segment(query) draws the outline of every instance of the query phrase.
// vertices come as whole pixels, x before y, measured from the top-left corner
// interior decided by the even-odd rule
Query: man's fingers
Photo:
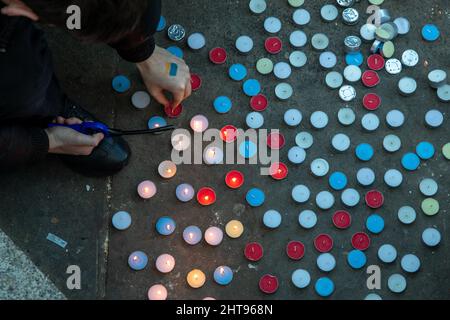
[[[65,120],[65,124],[70,125],[82,124],[83,122],[83,121],[77,118],[70,118]]]
[[[59,124],[65,124],[65,118],[64,118],[60,116],[59,115],[56,119],[56,123]]]
[[[163,93],[163,91],[161,90],[154,90],[150,92],[153,97],[162,105],[165,107],[169,105],[170,105],[170,103],[169,101]]]
[[[173,94],[172,110],[173,109],[174,109],[180,105],[184,98],[185,92],[185,90],[180,90],[176,92],[171,93]]]
[[[185,93],[184,99],[187,99],[190,95],[191,97],[192,91],[192,85],[190,79],[190,77],[187,81]]]
[[[82,146],[97,147],[102,140],[104,139],[104,135],[101,133],[96,134],[91,136],[89,135],[85,135],[80,133],[76,133],[76,144],[80,146]]]

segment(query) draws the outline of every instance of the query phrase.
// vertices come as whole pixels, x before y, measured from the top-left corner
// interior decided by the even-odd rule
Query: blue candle
[[[239,147],[239,151],[240,155],[244,158],[249,159],[255,156],[257,152],[257,145],[253,142],[248,140],[241,143]]]
[[[199,227],[195,226],[190,226],[186,228],[183,233],[183,237],[186,243],[190,245],[195,245],[199,243],[202,239],[202,232]]]
[[[372,215],[371,215],[367,218],[366,225],[367,229],[372,233],[377,234],[381,233],[384,230],[385,224],[384,220],[380,215],[374,214]]]
[[[348,181],[348,180],[345,174],[341,172],[335,172],[330,176],[329,181],[330,187],[337,191],[343,190],[346,188]]]
[[[181,184],[177,187],[176,192],[176,197],[182,202],[188,202],[193,199],[194,195],[195,197],[195,192],[193,187],[189,184]]]
[[[263,218],[263,222],[266,227],[270,229],[275,229],[279,227],[281,225],[282,217],[280,213],[274,210],[270,210],[265,213]]]
[[[246,196],[246,200],[250,206],[254,207],[258,207],[262,205],[263,204],[265,200],[265,196],[264,192],[260,189],[256,188],[252,188],[254,189],[249,190]]]
[[[220,285],[226,286],[226,285],[230,284],[233,279],[233,272],[230,267],[225,266],[221,266],[217,268],[214,273],[214,280]]]
[[[136,251],[131,254],[128,259],[128,263],[131,269],[138,271],[143,270],[146,266],[148,262],[148,258],[146,254],[144,252],[140,251]]]
[[[223,114],[227,113],[231,110],[232,106],[232,102],[231,101],[228,97],[224,96],[220,96],[216,98],[213,104],[216,111],[217,112],[221,114]]]
[[[364,161],[369,161],[373,158],[374,154],[374,150],[372,146],[371,145],[366,143],[361,143],[363,144],[358,145],[356,149],[356,155],[359,160]]]
[[[261,86],[259,82],[257,80],[253,79],[248,79],[250,80],[245,81],[243,85],[243,90],[246,95],[250,97],[252,97],[258,95],[261,91]]]
[[[166,26],[166,19],[162,16],[161,16],[157,27],[157,31],[160,32],[164,30]]]
[[[240,81],[244,79],[247,75],[247,69],[241,64],[233,64],[229,69],[229,74],[230,78],[236,81]]]
[[[119,93],[123,93],[127,91],[131,88],[131,82],[127,77],[122,75],[117,75],[119,76],[114,77],[112,81],[112,86],[115,91]]]
[[[124,211],[120,211],[116,213],[115,213],[112,219],[112,223],[115,228],[122,231],[127,229],[130,227],[132,219],[129,213]]]
[[[161,117],[157,116],[153,116],[155,117],[151,117],[148,122],[148,128],[151,129],[155,129],[160,128],[168,125],[165,119]]]
[[[160,218],[159,218],[156,224],[156,228],[157,232],[161,235],[167,236],[172,234],[175,231],[176,225],[175,221],[172,218],[168,217],[162,217]]]
[[[347,65],[352,65],[361,66],[364,61],[364,58],[361,52],[355,52],[353,53],[348,53],[345,58]]]
[[[423,141],[418,144],[416,148],[416,152],[419,157],[424,160],[428,160],[434,157],[435,153],[435,149],[433,145],[429,142]]]
[[[362,251],[358,250],[352,250],[348,255],[347,260],[349,265],[354,269],[360,269],[364,267],[367,261],[366,255]]]
[[[436,41],[440,36],[440,32],[437,26],[433,24],[426,24],[422,29],[422,35],[425,40],[431,42]]]
[[[170,52],[173,55],[183,60],[184,54],[182,50],[182,49],[176,46],[171,46],[166,49],[166,50]]]
[[[331,295],[334,291],[335,287],[333,282],[330,278],[326,277],[322,277],[317,280],[315,285],[315,289],[317,294],[322,297],[327,297]]]
[[[417,170],[420,164],[420,159],[416,154],[412,153],[408,153],[403,156],[401,161],[402,165],[406,170],[411,171]]]

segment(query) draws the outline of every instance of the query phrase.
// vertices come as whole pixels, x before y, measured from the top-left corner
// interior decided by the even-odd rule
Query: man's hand
[[[191,78],[189,69],[184,61],[176,57],[163,48],[156,46],[153,55],[145,61],[137,64],[138,68],[150,94],[160,103],[165,107],[170,106],[174,109],[185,99],[191,95],[192,89],[190,80]],[[170,103],[164,94],[164,90],[171,93],[173,97],[173,101]],[[170,68],[172,64],[176,65],[176,74],[170,72]]]
[[[95,147],[104,139],[104,135],[101,132],[92,136],[82,134],[69,128],[63,127],[53,127],[45,130],[49,139],[49,153],[80,156],[87,156],[91,154]],[[80,124],[83,122],[76,118],[66,119],[58,117],[55,123],[69,125]]]

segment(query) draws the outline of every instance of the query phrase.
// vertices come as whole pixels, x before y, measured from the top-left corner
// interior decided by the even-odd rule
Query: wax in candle
[[[175,265],[175,261],[174,257],[168,254],[164,254],[160,256],[159,256],[156,261],[156,269],[162,273],[169,273],[174,269]]]
[[[177,187],[176,192],[177,199],[183,202],[188,202],[193,199],[193,198],[195,194],[194,188],[189,184],[181,184]]]
[[[220,229],[216,227],[211,227],[207,229],[205,233],[205,240],[209,245],[213,246],[217,246],[222,242],[223,238],[223,231]]]
[[[190,245],[195,245],[199,243],[202,239],[202,231],[196,226],[190,226],[186,228],[183,233],[183,237],[186,243]]]
[[[238,238],[242,235],[244,231],[244,227],[242,223],[241,222],[236,220],[231,220],[226,226],[226,231],[227,235],[231,238]]]
[[[148,299],[151,300],[157,301],[160,300],[166,300],[167,298],[167,289],[162,285],[155,285],[151,287],[150,288],[148,292]]]
[[[205,275],[201,270],[195,269],[188,273],[187,278],[188,285],[195,289],[201,288],[205,283],[206,279]]]
[[[159,165],[158,170],[160,176],[166,179],[169,179],[175,176],[177,169],[176,164],[171,161],[164,161]]]
[[[233,279],[233,272],[230,267],[225,266],[221,266],[217,268],[214,273],[214,279],[217,284],[225,286],[229,284],[230,284]]]
[[[128,259],[128,263],[130,267],[134,270],[138,271],[142,270],[146,267],[148,262],[148,258],[146,254],[144,252],[140,251],[136,251],[131,254]]]
[[[168,217],[163,217],[159,218],[156,224],[156,229],[158,233],[165,236],[170,235],[175,231],[176,225],[175,221],[172,218]]]
[[[156,194],[157,190],[156,186],[153,182],[149,181],[145,181],[141,183],[140,183],[137,190],[140,197],[144,199],[149,199],[153,197]]]

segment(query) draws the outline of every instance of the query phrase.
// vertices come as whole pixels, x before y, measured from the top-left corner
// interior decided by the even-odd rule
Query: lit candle
[[[232,189],[237,189],[241,187],[244,183],[244,176],[241,172],[234,170],[232,171],[230,171],[226,176],[225,181],[227,186]]]
[[[238,133],[238,131],[236,127],[232,125],[227,125],[221,129],[221,139],[227,143],[230,143],[236,141]]]
[[[217,246],[222,242],[223,238],[223,234],[222,230],[216,227],[211,227],[207,229],[205,233],[205,240],[209,245],[213,246]]]
[[[194,188],[189,184],[181,184],[177,187],[176,192],[176,196],[180,202],[188,202],[193,199],[193,198],[195,194]]]
[[[195,289],[201,288],[205,283],[206,279],[206,277],[204,273],[201,270],[195,269],[188,273],[187,278],[188,285]]]
[[[230,267],[225,266],[221,266],[217,268],[214,273],[214,279],[217,284],[224,286],[230,284],[233,279],[233,272]]]
[[[204,160],[206,164],[211,165],[215,165],[220,164],[223,162],[224,156],[223,150],[217,147],[210,147],[205,150],[204,155]]]
[[[157,301],[160,300],[166,300],[167,298],[167,289],[162,285],[155,285],[151,287],[148,292],[148,299],[151,300]]]
[[[208,206],[214,204],[216,200],[216,195],[215,191],[211,188],[206,187],[200,189],[197,194],[197,199],[200,204],[204,206]]]
[[[270,173],[273,179],[278,180],[282,180],[286,178],[288,174],[288,169],[286,165],[282,163],[278,163],[279,162],[272,164],[272,166],[270,168]]]
[[[236,220],[231,220],[226,226],[226,232],[229,237],[234,239],[238,238],[242,235],[244,231],[244,227],[242,223],[241,222]]]
[[[149,181],[145,181],[141,183],[140,183],[137,190],[140,197],[144,199],[149,199],[153,197],[156,194],[157,190],[156,186],[153,182]]]
[[[138,271],[142,270],[146,267],[148,262],[148,258],[146,254],[144,252],[140,251],[136,251],[131,254],[128,259],[128,263],[131,269]]]
[[[167,126],[167,123],[165,119],[161,117],[157,116],[153,116],[155,117],[150,118],[148,122],[148,128],[151,129],[156,129]]]
[[[175,265],[175,261],[174,257],[168,254],[164,254],[160,256],[159,256],[156,261],[156,269],[162,273],[169,273],[174,269]]]
[[[190,124],[191,127],[194,132],[201,133],[208,129],[209,123],[208,119],[205,116],[201,115],[197,115],[192,118]]]
[[[162,178],[169,179],[175,176],[177,169],[176,164],[171,161],[164,161],[159,165],[158,170],[159,173]]]
[[[190,245],[195,245],[199,243],[202,239],[202,231],[196,226],[190,226],[186,228],[183,233],[183,237],[186,243]]]
[[[184,134],[177,134],[173,136],[172,137],[171,141],[173,148],[177,151],[183,151],[188,149],[191,145],[191,138],[188,136]]]
[[[172,218],[168,217],[162,217],[160,218],[159,218],[156,224],[156,228],[157,232],[161,235],[167,236],[172,234],[175,231],[176,225],[175,221]]]

